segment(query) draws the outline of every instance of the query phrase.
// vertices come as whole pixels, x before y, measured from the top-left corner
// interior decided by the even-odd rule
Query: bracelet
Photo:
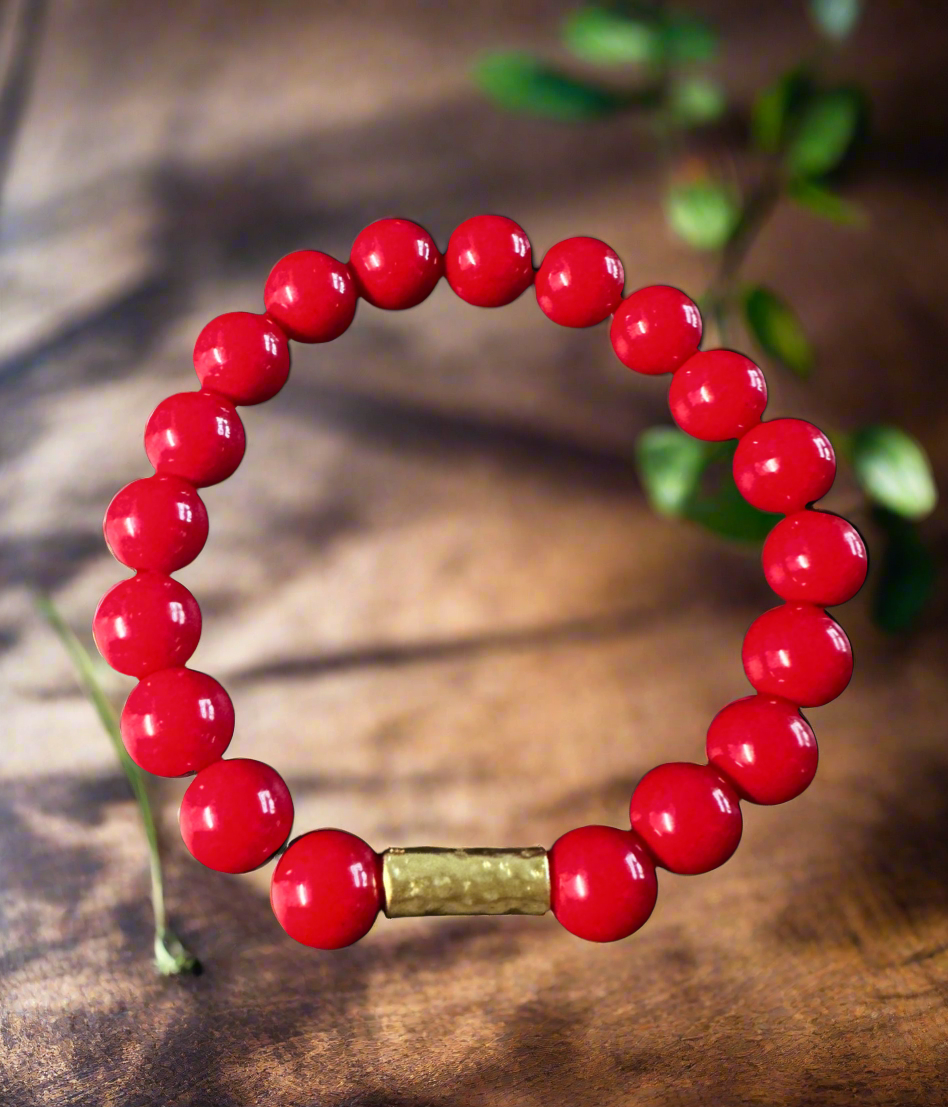
[[[684,875],[709,872],[733,855],[742,834],[741,800],[766,805],[788,802],[808,786],[817,770],[817,740],[799,708],[827,704],[846,688],[852,673],[851,644],[824,608],[849,600],[863,584],[867,569],[866,545],[849,521],[810,506],[829,491],[836,473],[835,455],[828,437],[808,421],[786,417],[762,422],[768,392],[762,370],[744,355],[723,349],[698,351],[703,326],[696,303],[672,286],[651,285],[624,297],[624,267],[615,252],[600,240],[578,236],[555,244],[534,271],[530,241],[515,221],[483,214],[458,226],[443,255],[428,232],[406,219],[381,219],[357,235],[348,264],[312,249],[293,252],[276,263],[265,285],[265,313],[231,312],[210,321],[197,338],[193,361],[201,387],[163,399],[147,423],[144,448],[156,474],[130,483],[113,498],[104,520],[105,540],[116,559],[136,572],[105,593],[92,624],[97,647],[114,670],[139,678],[121,713],[121,731],[128,753],[142,769],[164,777],[196,775],[184,794],[178,821],[190,854],[209,868],[228,873],[250,872],[282,852],[271,881],[271,905],[286,933],[303,944],[325,949],[346,947],[369,931],[378,915],[552,914],[572,934],[600,943],[627,937],[648,920],[657,897],[656,867]],[[783,603],[756,618],[743,639],[742,666],[756,693],[727,704],[709,724],[706,764],[677,762],[660,765],[642,777],[631,798],[629,829],[591,825],[571,830],[546,849],[389,849],[379,855],[359,837],[337,829],[317,829],[288,842],[293,820],[291,792],[273,767],[249,758],[223,759],[235,727],[234,705],[214,678],[185,667],[201,636],[201,612],[193,594],[169,575],[191,562],[205,545],[209,520],[198,489],[219,483],[235,472],[244,454],[245,434],[236,406],[261,404],[281,391],[290,370],[289,340],[315,344],[338,338],[352,323],[359,297],[382,309],[403,310],[423,302],[443,275],[460,298],[478,307],[502,307],[534,284],[539,307],[554,323],[580,329],[611,319],[610,339],[619,361],[639,374],[672,374],[669,395],[672,418],[684,432],[707,443],[738,439],[732,469],[739,492],[754,508],[783,515],[765,542],[762,558],[766,579]]]

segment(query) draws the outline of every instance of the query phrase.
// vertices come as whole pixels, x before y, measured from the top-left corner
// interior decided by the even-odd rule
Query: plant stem
[[[94,708],[112,744],[137,804],[148,846],[152,903],[155,926],[154,951],[156,967],[164,975],[200,972],[200,963],[188,951],[168,925],[164,897],[164,884],[157,830],[142,772],[129,756],[122,741],[117,713],[98,680],[93,659],[66,623],[52,601],[45,595],[37,594],[34,599],[37,610],[58,637],[74,665],[80,685]]]
[[[727,345],[728,318],[733,305],[736,284],[744,261],[762,229],[766,224],[783,194],[783,182],[779,174],[771,173],[763,178],[750,193],[744,205],[736,228],[721,252],[717,270],[702,299],[717,328],[721,345]]]

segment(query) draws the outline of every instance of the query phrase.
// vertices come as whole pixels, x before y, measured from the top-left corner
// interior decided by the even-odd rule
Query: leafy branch
[[[868,221],[861,207],[836,192],[834,183],[867,134],[868,104],[860,88],[826,84],[817,61],[844,44],[859,24],[863,0],[808,0],[807,11],[822,40],[811,61],[793,67],[756,95],[751,109],[742,164],[751,180],[744,187],[731,164],[714,167],[687,145],[690,132],[720,122],[729,112],[727,90],[699,68],[716,57],[719,36],[706,21],[660,4],[617,1],[576,10],[562,26],[562,42],[581,70],[575,73],[527,53],[496,53],[480,60],[473,76],[487,96],[504,109],[575,123],[631,111],[648,116],[670,164],[663,211],[671,231],[691,248],[711,255],[713,275],[700,301],[708,330],[726,347],[737,327],[743,327],[764,356],[803,380],[812,376],[818,359],[795,310],[775,289],[746,279],[744,269],[754,244],[778,208],[787,202],[836,225],[858,229]],[[891,632],[908,628],[923,611],[935,582],[934,561],[925,549],[917,524],[933,510],[938,497],[930,463],[918,441],[896,426],[871,426],[833,435],[840,458],[850,464],[882,543],[882,566],[873,608],[877,624]],[[748,506],[738,494],[729,467],[735,443],[714,446],[694,441],[673,426],[646,429],[636,444],[636,462],[643,486],[655,510],[692,521],[721,536],[735,541],[760,542],[775,520]]]

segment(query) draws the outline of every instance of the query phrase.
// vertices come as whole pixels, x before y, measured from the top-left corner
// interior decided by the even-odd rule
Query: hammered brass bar
[[[551,891],[548,855],[543,847],[454,849],[437,847],[390,848],[382,854],[385,901],[384,912],[389,918],[458,915],[542,915],[550,909]]]

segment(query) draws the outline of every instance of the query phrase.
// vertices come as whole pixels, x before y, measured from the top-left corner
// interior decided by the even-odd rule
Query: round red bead
[[[349,266],[322,252],[313,250],[299,250],[284,256],[272,269],[265,284],[264,299],[267,312],[292,339],[306,343],[322,343],[334,340],[347,330],[354,318],[358,297],[355,279]]]
[[[196,649],[201,634],[201,614],[197,602],[187,588],[170,577],[154,571],[144,571],[113,586],[101,599],[94,614],[93,631],[97,647],[109,665],[120,672],[140,678],[162,669],[183,665]]]
[[[108,506],[104,521],[104,534],[108,547],[119,562],[137,570],[150,569],[170,573],[192,562],[204,546],[208,535],[208,518],[205,506],[193,485],[176,476],[155,475],[151,477],[134,481],[119,491]]]
[[[392,310],[408,309],[420,303],[430,295],[444,271],[444,260],[431,235],[422,227],[406,219],[390,218],[374,222],[363,230],[354,241],[349,264],[354,274],[360,295],[376,307]]]
[[[841,627],[820,608],[802,604],[784,604],[765,612],[752,623],[744,639],[742,657],[745,673],[756,690],[764,695],[780,697],[800,706],[821,706],[841,695],[851,679],[853,664],[850,644]]]
[[[730,703],[715,716],[708,730],[706,747],[708,759],[727,777],[742,798],[758,804],[771,805],[786,802],[801,794],[814,779],[818,762],[818,749],[814,733],[795,705],[783,700],[757,695],[743,698]]]
[[[222,757],[234,734],[235,718],[232,702],[223,687],[207,674],[181,667],[155,672],[141,680],[128,696],[121,717],[121,735],[130,757],[141,768],[157,776],[176,777],[199,771]]]
[[[846,520],[830,513],[806,510],[789,516],[776,525],[765,542],[762,558],[766,579],[775,592],[785,600],[828,606],[844,603],[857,593],[865,581],[868,568],[868,558],[866,548],[857,530]]]
[[[718,349],[696,353],[675,372],[669,391],[669,404],[672,416],[680,428],[693,437],[706,441],[722,441],[739,437],[759,422],[767,403],[767,388],[764,376],[759,367],[747,357],[729,350]]]
[[[673,872],[681,874],[697,874],[710,871],[727,861],[737,848],[742,834],[742,820],[738,796],[733,787],[711,766],[688,763],[668,763],[656,767],[644,776],[633,793],[630,809],[632,829],[639,834],[659,864]]]
[[[225,398],[214,393],[200,391],[172,395],[160,403],[148,421],[145,432],[145,449],[149,460],[159,474],[179,476],[198,487],[214,485],[228,478],[240,464],[245,451],[245,435],[243,425],[233,404]]]
[[[254,405],[267,401],[277,394],[285,384],[290,370],[290,354],[286,335],[269,316],[244,312],[231,312],[219,316],[206,325],[198,336],[193,353],[194,366],[203,389],[223,395],[237,405]]]
[[[184,794],[179,814],[181,833],[186,846],[194,857],[208,868],[225,873],[244,873],[260,867],[284,845],[292,827],[294,809],[289,790],[280,775],[270,765],[251,759],[217,760],[199,772]]]
[[[789,513],[799,511],[828,492],[835,478],[836,468],[835,454],[827,436],[811,423],[799,419],[783,418],[759,424],[744,435],[738,444],[733,461],[734,479],[744,499],[761,511]]]
[[[554,322],[564,326],[582,328],[599,324],[616,310],[622,298],[624,283],[624,270],[618,255],[605,243],[591,237],[576,237],[559,242],[548,251],[535,278],[537,302],[545,314]]]
[[[622,302],[616,310],[610,329],[610,338],[614,351],[622,363],[636,372],[653,375],[673,372],[697,352],[702,335],[702,319],[697,305],[678,289],[663,285],[654,285],[638,289]]]
[[[653,910],[657,896],[657,880],[653,861],[638,836],[632,832],[606,826],[590,825],[567,832],[556,841],[549,852],[551,879],[551,904],[554,915],[564,928],[578,937],[595,942],[617,941],[630,935],[646,922]]]
[[[467,220],[452,232],[444,257],[446,279],[456,294],[468,303],[481,307],[500,307],[515,301],[534,281],[531,244],[524,230],[510,218],[494,215],[480,215]]]
[[[322,829],[305,834],[291,843],[277,865],[271,881],[271,906],[280,924],[288,935],[304,945],[321,949],[339,949],[350,945],[364,936],[371,928],[382,905],[383,896],[380,858],[361,838],[340,830]]]

